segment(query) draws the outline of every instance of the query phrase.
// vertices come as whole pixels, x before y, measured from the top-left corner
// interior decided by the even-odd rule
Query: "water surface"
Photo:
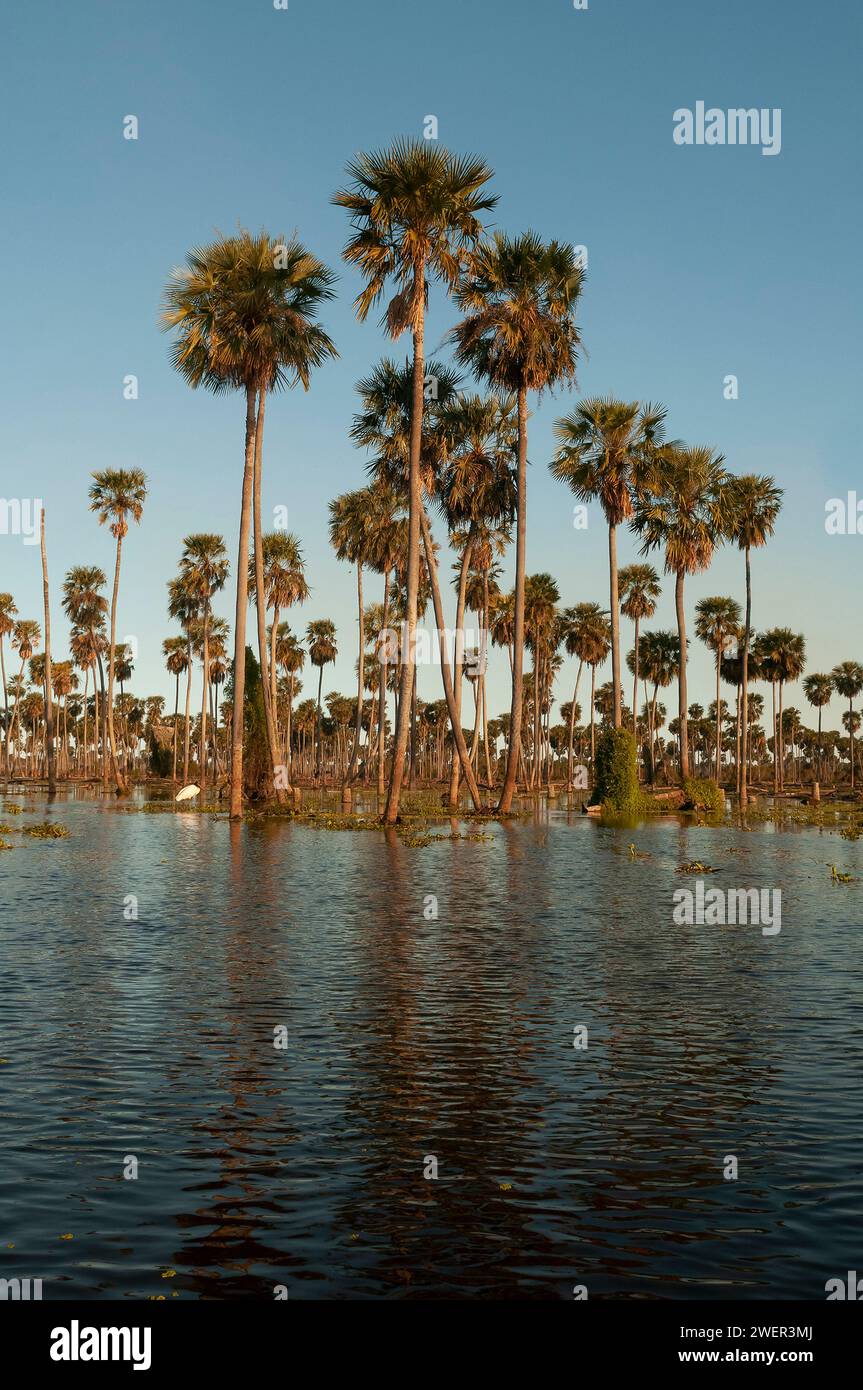
[[[416,848],[380,831],[341,833],[276,822],[234,826],[207,814],[138,814],[110,802],[7,796],[23,805],[0,868],[0,1277],[42,1277],[45,1298],[269,1298],[283,1284],[292,1298],[468,1297],[569,1298],[578,1283],[594,1298],[823,1298],[825,1280],[861,1266],[863,1013],[861,884],[832,885],[828,863],[861,875],[861,846],[815,830],[707,828],[667,820],[631,832],[558,811],[533,820],[481,827],[490,840],[447,840]],[[697,857],[721,868],[705,886],[782,888],[782,932],[766,939],[757,927],[674,926],[671,915],[678,865]],[[16,828],[48,817],[69,826],[68,840],[27,840]],[[572,1047],[575,1027],[588,1027],[587,1051]],[[738,1159],[737,1181],[722,1177],[727,1155]]]

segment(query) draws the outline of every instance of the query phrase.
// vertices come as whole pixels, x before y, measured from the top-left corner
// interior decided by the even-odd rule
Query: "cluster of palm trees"
[[[261,518],[265,412],[272,395],[298,384],[308,391],[314,371],[337,353],[318,316],[334,294],[335,273],[298,241],[242,231],[194,249],[168,282],[162,314],[174,365],[191,387],[243,393],[245,428],[232,636],[211,605],[230,577],[224,538],[204,532],[187,535],[167,608],[180,630],[164,640],[164,664],[175,681],[174,717],[151,719],[146,727],[170,730],[171,776],[184,778],[228,779],[231,817],[243,813],[248,607],[253,611],[270,794],[283,801],[297,776],[337,776],[347,785],[374,772],[386,822],[397,820],[402,788],[439,763],[449,743],[448,798],[455,805],[463,782],[478,810],[485,790],[498,790],[497,811],[509,812],[518,782],[534,790],[553,778],[564,754],[571,786],[576,746],[586,746],[577,694],[585,665],[591,669],[589,744],[595,754],[595,714],[614,727],[631,724],[642,744],[649,777],[668,752],[661,743],[659,691],[677,679],[679,712],[671,725],[681,778],[691,771],[685,580],[708,568],[718,545],[735,544],[744,556],[745,608],[730,596],[706,599],[697,605],[695,632],[715,655],[716,691],[711,711],[714,776],[723,775],[723,679],[738,689],[734,757],[737,790],[746,801],[754,735],[752,682],[769,679],[774,693],[775,787],[783,786],[784,686],[803,672],[804,639],[784,629],[754,635],[750,556],[773,535],[783,497],[773,477],[731,474],[714,448],[668,439],[663,405],[608,397],[583,400],[557,422],[552,474],[582,503],[598,503],[608,527],[608,603],[584,602],[565,608],[553,576],[526,571],[529,404],[549,389],[574,386],[582,343],[576,315],[586,276],[574,248],[533,233],[488,235],[482,219],[496,207],[491,170],[480,158],[454,156],[433,142],[398,141],[385,151],[357,155],[334,202],[350,220],[344,259],[362,278],[354,308],[361,323],[378,307],[387,338],[411,334],[411,355],[401,364],[385,356],[360,382],[351,440],[366,456],[367,483],[330,504],[330,538],[337,557],[356,568],[358,631],[357,696],[330,695],[323,717],[323,674],[338,652],[335,627],[328,618],[309,624],[304,646],[282,617],[309,596],[300,541],[286,531],[263,532]],[[122,546],[131,521],[140,522],[148,485],[139,469],[94,473],[89,504],[117,541],[110,605],[103,571],[91,566],[70,569],[63,587],[72,659],[51,670],[51,691],[62,701],[74,694],[72,662],[84,673],[83,738],[75,742],[85,774],[97,759],[123,792],[134,756],[127,734],[136,724],[114,699],[129,663],[115,641]],[[21,661],[11,716],[3,666],[5,761],[34,710],[20,684],[40,635],[36,622],[17,621],[11,596],[0,596],[0,664],[7,634]],[[417,695],[417,642],[430,603],[438,636],[445,719],[431,719]],[[437,282],[459,316],[448,336],[453,362],[425,358],[426,300]],[[507,649],[512,680],[509,714],[492,720],[485,686],[488,645]],[[851,701],[863,686],[856,662],[807,678],[807,697],[819,712],[834,690]],[[450,650],[434,523],[442,523],[455,556],[455,645]],[[648,557],[657,551],[675,588],[676,633],[644,630],[655,613],[662,584]],[[553,690],[564,652],[579,661],[572,699],[562,704],[563,731],[552,722]],[[307,707],[293,708],[306,655],[319,672],[312,728]],[[620,615],[633,623],[631,710],[624,705]],[[617,567],[621,527],[638,538],[643,562]],[[514,545],[514,587],[502,593],[499,561]],[[200,715],[191,720],[194,661],[202,667]],[[380,602],[365,602],[369,573],[383,579]],[[465,680],[473,689],[473,727],[463,727]],[[596,670],[611,656],[611,685],[596,692]],[[465,646],[466,614],[477,619],[478,646]],[[856,714],[848,707],[852,775]],[[185,712],[179,715],[180,679],[186,675]],[[44,718],[54,717],[46,685]]]

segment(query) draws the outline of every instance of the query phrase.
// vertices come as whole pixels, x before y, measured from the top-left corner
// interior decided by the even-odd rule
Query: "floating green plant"
[[[23,828],[22,833],[33,838],[46,839],[54,839],[65,838],[69,836],[69,829],[61,823],[45,821],[37,823]]]

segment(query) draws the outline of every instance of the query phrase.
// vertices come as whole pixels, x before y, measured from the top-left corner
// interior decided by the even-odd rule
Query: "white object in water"
[[[195,784],[189,784],[183,787],[175,797],[175,801],[180,802],[194,798],[200,794],[200,788]]]

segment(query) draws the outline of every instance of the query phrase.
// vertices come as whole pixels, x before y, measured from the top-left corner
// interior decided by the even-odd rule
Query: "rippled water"
[[[234,826],[206,815],[140,815],[109,804],[17,798],[34,819],[62,820],[71,836],[51,842],[7,835],[17,848],[0,856],[0,1277],[42,1277],[45,1297],[265,1297],[284,1284],[292,1297],[570,1297],[577,1283],[596,1296],[823,1298],[826,1279],[863,1266],[861,884],[831,885],[829,863],[863,874],[860,846],[820,832],[695,828],[668,821],[631,832],[565,814],[486,829],[492,841],[452,840],[414,848],[380,832],[334,833],[286,823]],[[697,857],[722,868],[706,885],[781,887],[782,932],[769,939],[756,927],[674,926],[671,915],[677,864]],[[738,1157],[738,1180],[723,1179],[725,1156]],[[588,1027],[588,1050],[573,1048],[575,1026]],[[123,1179],[127,1155],[138,1159],[138,1179]],[[287,1050],[273,1046],[279,1027],[288,1028]],[[652,857],[634,861],[630,841]]]

